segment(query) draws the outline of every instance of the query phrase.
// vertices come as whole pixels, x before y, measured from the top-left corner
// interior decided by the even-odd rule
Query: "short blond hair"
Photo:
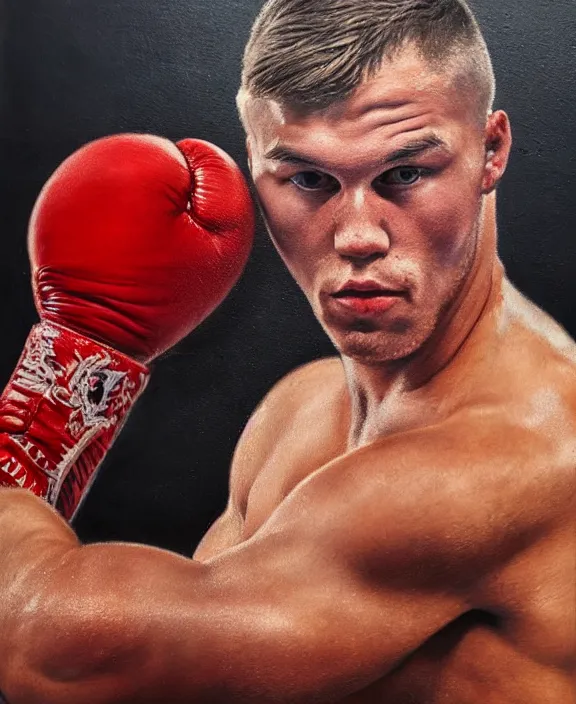
[[[385,59],[390,59],[407,44],[413,44],[434,68],[442,70],[455,66],[472,88],[480,113],[485,117],[494,102],[495,78],[488,50],[476,19],[465,0],[267,0],[254,23],[243,57],[242,79],[238,102],[242,114],[242,96],[273,99],[283,104],[310,111],[322,109],[347,98],[362,82],[376,73]]]

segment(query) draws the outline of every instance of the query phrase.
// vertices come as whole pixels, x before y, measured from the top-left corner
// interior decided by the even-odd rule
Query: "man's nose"
[[[390,239],[383,222],[381,210],[382,206],[381,199],[375,194],[367,194],[362,190],[357,190],[341,199],[334,214],[335,221],[334,244],[335,251],[344,258],[362,260],[384,257],[388,254],[390,247]]]

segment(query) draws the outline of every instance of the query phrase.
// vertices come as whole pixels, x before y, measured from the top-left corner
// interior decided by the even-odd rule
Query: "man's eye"
[[[381,175],[378,180],[382,185],[394,185],[409,186],[419,181],[423,174],[423,169],[415,167],[398,167],[387,172]]]
[[[306,191],[334,191],[338,189],[338,184],[336,180],[328,175],[313,171],[304,171],[296,174],[290,178],[290,181],[296,185],[299,188]]]

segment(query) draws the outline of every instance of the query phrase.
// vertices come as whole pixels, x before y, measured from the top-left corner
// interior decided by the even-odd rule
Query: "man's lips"
[[[367,290],[346,289],[332,294],[334,298],[340,299],[341,298],[354,297],[366,299],[381,296],[390,297],[403,295],[399,292],[388,290],[373,289]]]
[[[372,314],[385,312],[398,302],[398,300],[405,296],[406,292],[398,289],[388,288],[376,281],[349,281],[330,296],[337,302],[338,308],[359,314]]]
[[[364,298],[378,296],[403,296],[405,292],[400,289],[382,284],[373,280],[349,280],[331,295],[334,297],[339,298],[351,296],[364,297]]]

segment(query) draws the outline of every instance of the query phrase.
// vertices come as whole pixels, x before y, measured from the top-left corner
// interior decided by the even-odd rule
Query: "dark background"
[[[262,0],[5,0],[1,10],[0,97],[2,253],[0,263],[0,387],[7,381],[36,315],[31,300],[25,238],[28,216],[41,186],[60,161],[85,142],[107,134],[129,131],[157,133],[176,140],[190,135],[218,143],[245,167],[243,138],[234,105],[242,50]],[[137,406],[102,469],[75,525],[83,540],[130,540],[158,545],[188,554],[225,504],[229,462],[241,429],[262,396],[285,372],[313,358],[333,353],[332,349],[260,227],[254,252],[243,278],[219,310],[175,350],[158,361],[148,390]],[[530,297],[561,322],[574,335],[576,331],[576,249],[573,245],[576,215],[574,125],[576,6],[573,0],[476,0],[475,7],[492,53],[499,85],[497,103],[511,115],[515,141],[512,159],[499,198],[500,250],[511,279]]]

